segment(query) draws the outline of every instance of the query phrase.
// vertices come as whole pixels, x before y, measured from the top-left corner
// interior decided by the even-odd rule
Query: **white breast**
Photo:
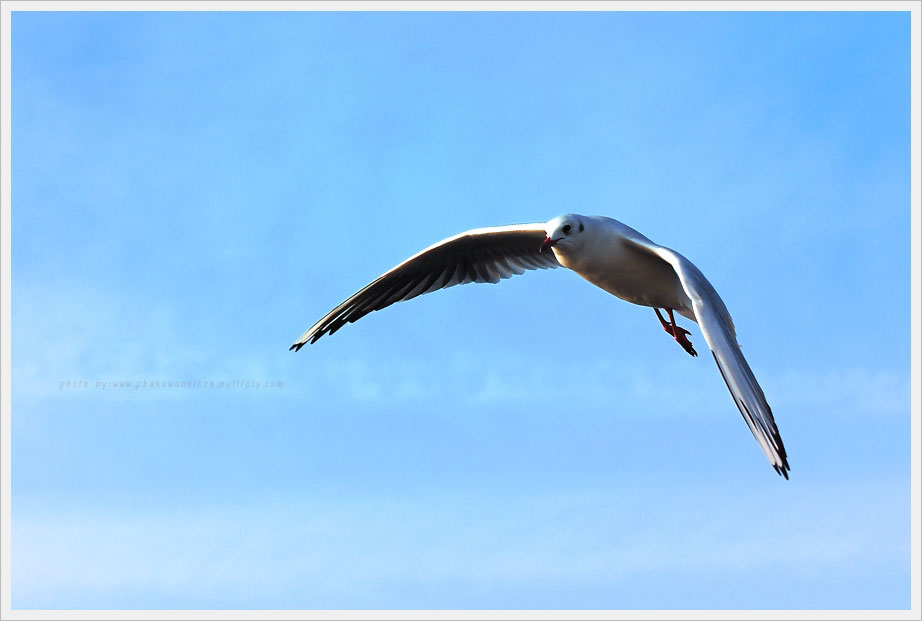
[[[639,251],[625,241],[625,234],[629,232],[640,235],[619,222],[606,218],[607,222],[599,222],[586,229],[587,238],[576,248],[571,251],[566,248],[554,248],[558,261],[595,285],[624,300],[639,305],[673,309],[693,319],[692,304],[672,266],[658,257]]]

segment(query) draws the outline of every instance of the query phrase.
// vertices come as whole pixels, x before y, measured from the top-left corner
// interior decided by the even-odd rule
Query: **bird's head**
[[[583,244],[586,227],[583,217],[575,214],[565,214],[549,220],[546,225],[546,238],[542,246],[542,252],[553,248],[556,255],[565,254],[576,250]]]

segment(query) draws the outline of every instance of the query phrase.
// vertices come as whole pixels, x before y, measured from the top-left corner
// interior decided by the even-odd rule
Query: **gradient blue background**
[[[13,202],[12,219],[12,605],[17,608],[907,608],[910,603],[910,22],[908,13],[352,13],[14,13],[12,25]],[[690,258],[710,277],[736,319],[740,341],[772,405],[791,459],[791,481],[776,476],[737,412],[709,354],[693,360],[664,334],[651,310],[620,302],[564,270],[535,272],[494,285],[457,287],[376,313],[295,355],[287,347],[312,322],[371,279],[428,244],[472,227],[545,220],[567,211],[613,216]],[[231,388],[163,387],[168,382],[232,382]]]

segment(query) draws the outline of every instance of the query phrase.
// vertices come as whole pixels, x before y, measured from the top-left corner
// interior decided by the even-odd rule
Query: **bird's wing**
[[[787,479],[790,468],[782,440],[763,392],[743,355],[736,339],[734,324],[723,302],[713,287],[699,269],[682,255],[640,237],[628,237],[628,241],[641,250],[657,256],[671,265],[677,274],[686,293],[693,303],[694,314],[726,384],[745,421],[776,471]]]
[[[446,239],[416,254],[387,272],[350,297],[328,313],[304,333],[290,348],[297,351],[308,342],[313,343],[325,334],[332,334],[347,323],[354,322],[371,312],[382,309],[394,303],[447,287],[474,282],[495,283],[531,269],[555,268],[560,266],[553,252],[541,252],[543,242],[546,237],[545,224],[524,224],[474,229]]]

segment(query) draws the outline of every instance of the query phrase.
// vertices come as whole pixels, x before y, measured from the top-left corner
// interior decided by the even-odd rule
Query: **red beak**
[[[559,240],[552,240],[549,236],[547,236],[538,252],[543,252],[547,248],[553,247]]]

